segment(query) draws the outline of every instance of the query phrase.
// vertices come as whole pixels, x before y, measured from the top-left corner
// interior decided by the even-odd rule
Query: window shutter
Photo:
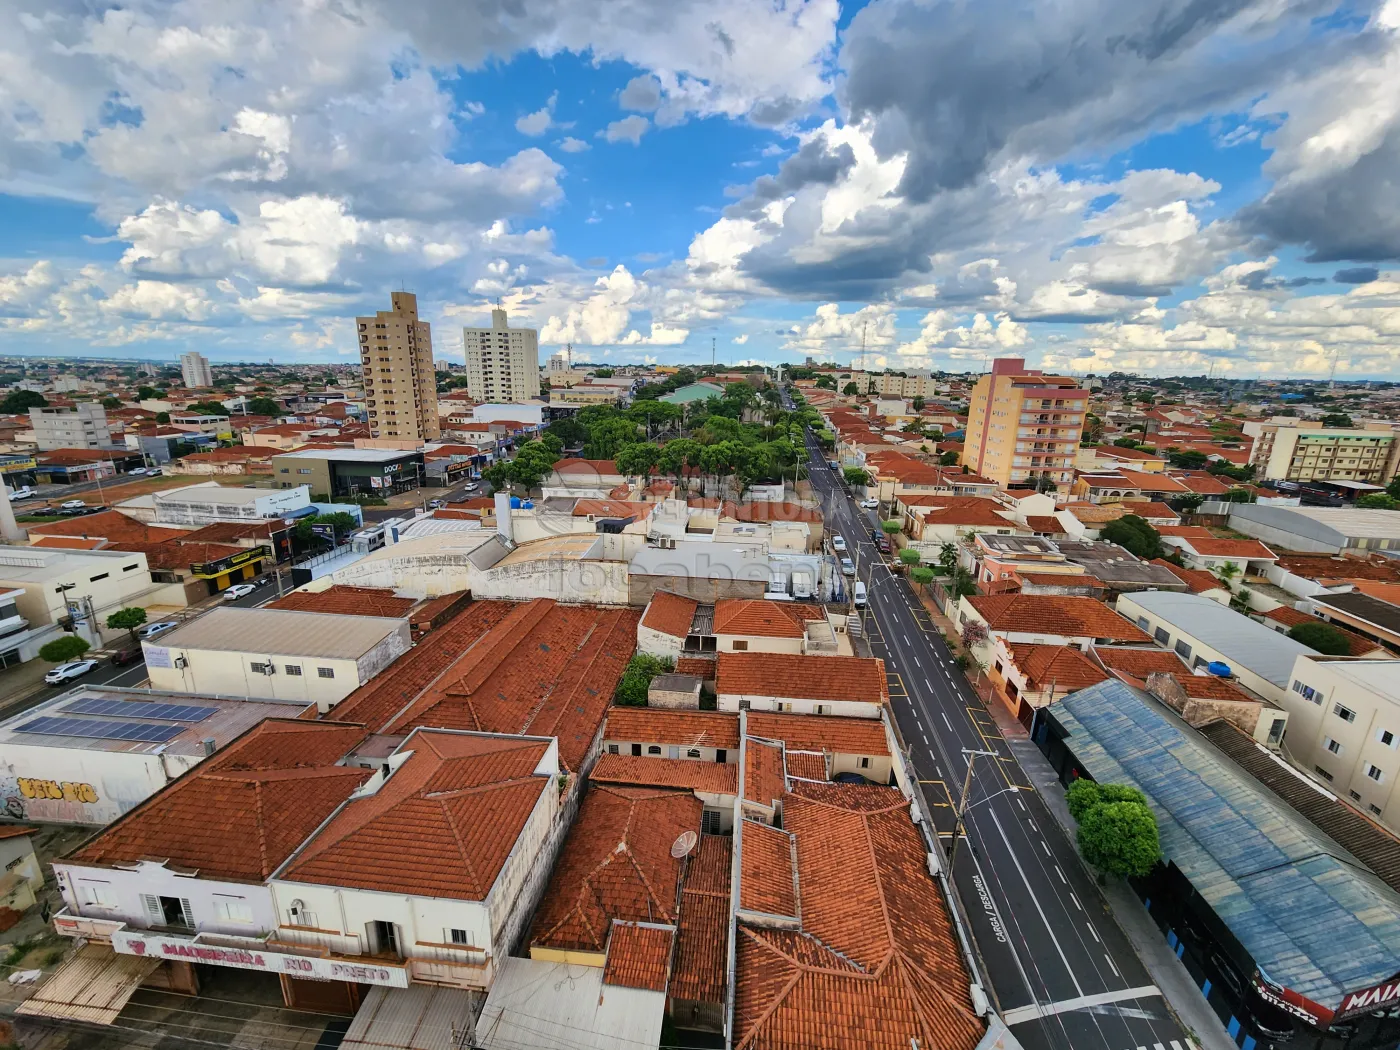
[[[148,917],[154,923],[159,924],[163,922],[163,913],[158,896],[147,894],[140,894],[141,898]]]
[[[180,903],[185,925],[193,929],[195,924],[189,899],[181,898]]]

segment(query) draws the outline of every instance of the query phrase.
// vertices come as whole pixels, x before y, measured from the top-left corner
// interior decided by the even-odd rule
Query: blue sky
[[[572,342],[578,357],[615,361],[707,362],[714,339],[720,360],[852,359],[864,338],[874,366],[967,369],[1003,353],[1071,371],[1304,375],[1392,376],[1400,359],[1400,214],[1386,175],[1400,162],[1400,106],[1387,89],[1400,65],[1400,0],[1279,11],[1266,0],[1035,3],[1031,0],[871,0],[678,0],[661,8],[644,0],[531,0],[503,9],[496,0],[366,0],[355,11],[206,0],[104,7],[26,0],[0,13],[0,352],[169,358],[193,347],[217,359],[342,360],[354,353],[348,318],[385,305],[391,287],[417,290],[441,359],[460,355],[459,325],[478,323],[497,296],[550,347]]]

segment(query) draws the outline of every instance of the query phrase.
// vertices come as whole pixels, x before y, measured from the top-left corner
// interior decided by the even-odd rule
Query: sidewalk
[[[1129,886],[1121,880],[1110,880],[1099,888],[1115,920],[1139,956],[1152,979],[1177,1018],[1204,1050],[1235,1050],[1236,1045],[1186,969],[1169,946],[1156,925]],[[1054,769],[1020,724],[995,701],[986,705],[1001,729],[1009,747],[1047,807],[1064,829],[1071,842],[1075,840],[1077,826],[1067,808],[1064,790]]]

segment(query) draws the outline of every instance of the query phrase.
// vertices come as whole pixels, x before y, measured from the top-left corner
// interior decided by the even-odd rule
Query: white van
[[[813,595],[812,581],[810,575],[805,572],[795,572],[792,577],[792,584],[793,596],[798,599],[810,599]]]
[[[865,583],[861,581],[856,581],[853,586],[853,596],[852,600],[855,608],[865,608],[867,604],[867,591]]]

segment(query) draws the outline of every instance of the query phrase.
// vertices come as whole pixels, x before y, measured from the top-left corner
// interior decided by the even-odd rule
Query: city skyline
[[[878,368],[972,370],[999,353],[1056,371],[1326,378],[1387,378],[1400,358],[1400,215],[1385,183],[1400,151],[1400,113],[1384,87],[1400,54],[1397,0],[1275,9],[1259,0],[1215,11],[1162,0],[1126,8],[1085,0],[1052,9],[1001,1],[975,9],[912,1],[678,4],[634,18],[527,3],[520,21],[477,20],[426,0],[403,7],[370,2],[358,10],[155,3],[124,11],[15,11],[7,24],[16,57],[2,72],[0,214],[10,235],[0,263],[0,331],[9,354],[158,358],[353,362],[355,320],[397,290],[412,291],[441,335],[437,358],[462,361],[461,328],[485,326],[498,302],[518,325],[538,329],[543,356],[565,345],[601,363],[706,364],[713,340],[724,363],[794,361],[814,353]]]

